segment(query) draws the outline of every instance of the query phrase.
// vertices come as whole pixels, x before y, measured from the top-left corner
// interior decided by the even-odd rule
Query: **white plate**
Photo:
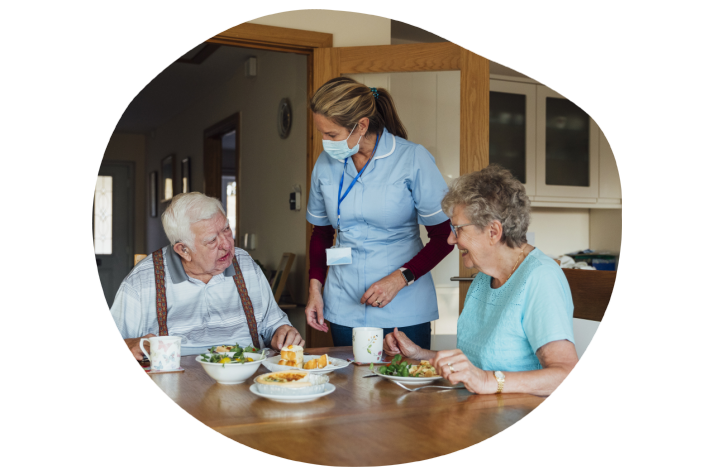
[[[428,377],[407,377],[386,375],[382,375],[377,371],[373,371],[372,373],[386,379],[393,380],[403,383],[408,384],[425,384],[433,382],[437,380],[442,379],[442,376]]]
[[[310,373],[319,375],[331,373],[334,370],[343,368],[348,366],[351,363],[345,360],[328,356],[329,365],[321,369],[297,369]],[[281,359],[281,355],[276,355],[276,356],[268,358],[263,362],[264,367],[265,367],[272,372],[288,370],[296,370],[295,367],[280,365],[277,364]],[[322,357],[319,355],[306,355],[304,358],[304,362]]]
[[[335,392],[336,387],[332,384],[326,383],[324,392],[318,394],[290,396],[282,395],[269,395],[259,392],[256,384],[252,384],[249,389],[253,394],[273,401],[291,403],[299,403],[312,401]]]

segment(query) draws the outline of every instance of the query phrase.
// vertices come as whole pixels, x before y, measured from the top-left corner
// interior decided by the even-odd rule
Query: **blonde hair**
[[[310,107],[313,113],[322,115],[344,128],[351,129],[364,117],[369,119],[368,133],[380,133],[385,127],[391,134],[407,139],[407,131],[398,116],[394,102],[388,91],[383,88],[378,88],[374,91],[365,85],[347,77],[338,77],[328,81],[316,91],[311,100]]]
[[[191,192],[189,193],[182,193],[175,196],[168,207],[162,214],[161,218],[164,230],[170,241],[171,246],[177,243],[182,243],[186,245],[193,251],[195,251],[195,236],[191,229],[191,224],[201,221],[210,219],[219,212],[225,216],[225,212],[220,201],[215,198],[211,198],[199,192]]]

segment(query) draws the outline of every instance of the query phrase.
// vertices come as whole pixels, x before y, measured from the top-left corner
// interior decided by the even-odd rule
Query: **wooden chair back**
[[[607,271],[572,269],[562,269],[569,283],[574,305],[574,317],[577,318],[597,321],[601,321],[609,304],[616,277],[616,271]]]
[[[135,266],[142,260],[147,257],[147,254],[134,254],[134,266]]]
[[[283,254],[276,273],[273,277],[270,283],[275,301],[278,303],[285,287],[289,273],[296,256],[294,253],[285,252]]]

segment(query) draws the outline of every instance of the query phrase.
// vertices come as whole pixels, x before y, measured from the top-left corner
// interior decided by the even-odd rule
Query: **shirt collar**
[[[164,255],[166,260],[170,276],[173,284],[179,284],[188,280],[188,276],[185,271],[180,257],[174,250],[173,248],[167,246],[166,251]],[[227,277],[231,277],[235,275],[235,270],[232,264],[222,273]]]
[[[395,150],[396,146],[396,138],[393,134],[389,133],[387,129],[384,128],[381,135],[375,155],[373,158],[373,160],[381,159],[392,155]]]

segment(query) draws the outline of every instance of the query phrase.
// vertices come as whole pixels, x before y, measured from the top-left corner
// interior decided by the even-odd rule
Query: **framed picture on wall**
[[[181,187],[182,193],[187,193],[191,191],[190,168],[190,157],[187,157],[182,160],[181,165]]]
[[[173,187],[174,155],[169,155],[161,161],[161,172],[160,195],[160,199],[161,203],[170,201],[173,197]]]
[[[157,186],[158,174],[156,171],[152,171],[149,176],[149,191],[150,209],[150,213],[151,217],[157,217],[157,205],[158,199]]]

